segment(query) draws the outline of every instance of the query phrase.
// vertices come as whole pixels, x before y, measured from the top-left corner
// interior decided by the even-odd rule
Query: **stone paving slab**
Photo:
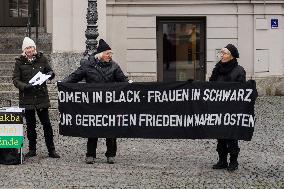
[[[107,164],[104,156],[105,150],[105,139],[99,139],[96,163],[92,165],[88,165],[84,163],[86,144],[86,139],[80,138],[65,137],[58,134],[58,125],[54,122],[55,141],[58,151],[62,157],[58,159],[47,158],[47,153],[42,134],[41,124],[37,126],[38,134],[38,156],[30,159],[26,159],[23,165],[11,166],[0,165],[1,176],[0,179],[0,188],[67,188],[71,189],[84,188],[147,188],[151,189],[170,188],[219,189],[223,188],[234,189],[284,189],[284,97],[262,97],[257,100],[255,108],[257,121],[254,134],[252,141],[240,141],[240,145],[241,151],[239,159],[239,170],[231,173],[225,170],[214,170],[210,167],[217,161],[216,144],[216,140],[200,140],[170,139],[166,140],[144,139],[118,139],[118,153],[116,159],[116,163],[112,165]],[[26,153],[27,148],[23,149]]]

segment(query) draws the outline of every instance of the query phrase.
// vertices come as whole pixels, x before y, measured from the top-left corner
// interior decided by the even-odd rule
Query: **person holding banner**
[[[43,127],[46,146],[47,146],[48,152],[49,157],[54,158],[60,158],[60,156],[56,153],[54,143],[53,136],[53,132],[49,117],[48,108],[50,107],[50,103],[47,86],[45,82],[40,85],[35,85],[29,82],[38,72],[42,72],[43,74],[50,75],[49,80],[53,79],[55,75],[47,59],[42,52],[37,52],[35,43],[31,38],[25,37],[23,41],[22,48],[23,53],[16,60],[13,75],[13,83],[15,87],[19,89],[19,105],[21,108],[25,108],[25,113],[24,115],[26,119],[27,129],[27,135],[29,142],[29,151],[24,157],[31,157],[36,156],[36,141],[37,137],[36,128],[36,120],[35,111],[37,114]]]
[[[76,83],[84,79],[86,80],[86,83],[99,83],[122,82],[127,82],[128,80],[117,63],[112,60],[113,53],[109,45],[102,39],[100,39],[96,55],[90,55],[89,59],[84,62],[80,67],[69,76],[65,78],[62,82],[71,83]],[[113,158],[116,156],[117,148],[117,143],[116,138],[107,138],[106,141],[107,150],[105,154],[108,164],[113,164],[115,159]],[[97,144],[98,138],[88,138],[87,144],[86,163],[91,164],[95,163],[96,153]]]
[[[220,56],[221,60],[217,63],[214,69],[213,69],[211,77],[210,76],[209,81],[216,82],[246,82],[246,73],[243,67],[238,64],[237,58],[239,58],[239,53],[237,48],[233,44],[229,44],[225,47],[220,50]],[[233,171],[238,169],[238,163],[237,159],[240,151],[238,144],[238,140],[232,139],[217,139],[217,151],[219,156],[219,160],[217,164],[213,165],[213,169],[226,169],[229,171]],[[228,154],[230,154],[230,162],[228,166],[227,159]]]

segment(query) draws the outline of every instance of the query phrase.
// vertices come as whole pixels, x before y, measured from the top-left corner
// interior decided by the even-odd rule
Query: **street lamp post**
[[[88,59],[89,56],[97,51],[97,46],[98,42],[97,41],[97,37],[99,36],[97,22],[98,18],[97,5],[97,0],[88,0],[88,5],[86,18],[87,20],[87,28],[85,32],[86,40],[86,48],[83,59]]]

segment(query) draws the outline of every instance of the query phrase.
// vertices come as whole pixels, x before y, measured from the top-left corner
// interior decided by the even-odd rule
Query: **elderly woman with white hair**
[[[84,79],[85,79],[86,83],[99,83],[122,82],[127,82],[128,80],[117,63],[112,60],[112,55],[113,53],[109,45],[102,39],[100,39],[96,54],[90,56],[88,60],[87,60],[75,71],[69,76],[62,81],[68,83],[76,83]],[[86,163],[91,164],[95,163],[96,153],[97,144],[98,138],[88,138],[87,144]],[[107,161],[110,165],[114,163],[114,159],[116,155],[117,149],[117,145],[116,138],[107,138],[106,141],[107,150],[105,154]]]
[[[16,60],[13,75],[13,82],[15,87],[19,89],[19,105],[21,108],[25,108],[25,113],[24,115],[26,119],[27,129],[27,135],[29,142],[29,151],[24,157],[32,157],[37,155],[36,150],[36,141],[37,137],[36,128],[36,119],[35,112],[36,112],[43,126],[45,141],[48,151],[49,157],[54,158],[60,158],[60,156],[56,153],[54,143],[53,136],[53,132],[51,124],[49,117],[48,109],[50,106],[50,102],[46,82],[40,85],[34,85],[29,82],[39,71],[46,75],[50,75],[50,80],[54,78],[55,76],[54,72],[49,64],[47,59],[42,52],[37,52],[36,45],[32,39],[25,37],[23,41],[22,49],[23,53]]]

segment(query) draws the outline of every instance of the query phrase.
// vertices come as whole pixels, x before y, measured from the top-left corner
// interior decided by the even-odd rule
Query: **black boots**
[[[37,150],[29,150],[29,152],[24,156],[27,158],[37,156],[36,151]],[[60,158],[60,157],[56,152],[55,150],[51,150],[48,154],[49,157],[54,158]]]
[[[229,165],[227,169],[229,171],[234,171],[238,169],[238,163],[237,159],[238,157],[238,153],[230,153],[230,161]]]
[[[113,157],[107,157],[107,163],[110,164],[114,164],[115,162],[115,158]]]
[[[36,150],[29,150],[29,152],[24,156],[28,158],[30,157],[33,157],[37,155],[36,152]]]
[[[238,169],[238,163],[237,162],[235,163],[230,163],[228,167],[227,168],[228,171],[234,171]]]
[[[220,161],[220,160],[215,164],[214,164],[212,168],[215,169],[226,169],[228,167],[228,163],[223,161]]]
[[[227,153],[219,153],[218,151],[219,156],[219,160],[216,165],[215,163],[212,168],[215,169],[226,169],[228,167],[227,158]]]
[[[219,155],[219,162],[218,160],[217,164],[213,165],[212,169],[227,169],[229,171],[234,171],[238,169],[238,160],[237,162],[238,154],[240,153],[230,153],[230,162],[228,166],[227,159],[227,154],[222,153],[218,153]]]
[[[53,150],[49,152],[48,155],[49,157],[54,158],[60,158],[59,154],[57,154],[55,150]]]

